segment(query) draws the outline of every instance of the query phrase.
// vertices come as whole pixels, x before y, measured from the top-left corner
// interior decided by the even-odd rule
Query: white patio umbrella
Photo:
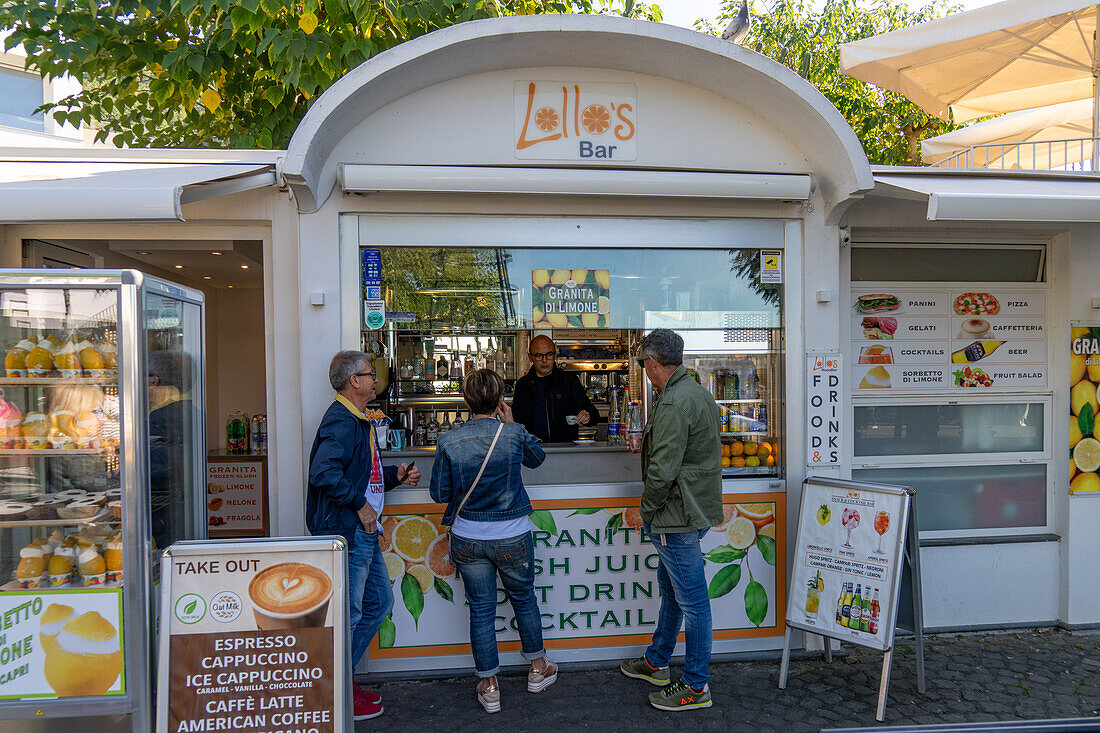
[[[1100,64],[1095,33],[1100,23],[1100,5],[1094,0],[1006,0],[995,4],[841,46],[841,70],[854,77],[900,93],[930,113],[945,119],[952,113],[957,123],[985,116],[1088,98],[1093,99],[1092,137],[1100,135]]]
[[[957,154],[969,151],[960,161],[961,167],[1020,168],[1039,170],[1058,168],[1090,159],[1093,153],[1090,136],[1093,100],[1083,99],[1004,115],[922,141],[922,156],[925,163],[939,163]]]

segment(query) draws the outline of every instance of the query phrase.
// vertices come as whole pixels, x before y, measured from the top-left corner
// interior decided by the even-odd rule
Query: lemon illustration
[[[587,270],[571,270],[571,279],[580,285],[584,283],[587,277]]]
[[[1071,479],[1079,472],[1075,463],[1071,457],[1069,462],[1070,466],[1070,475],[1069,473]]]
[[[564,328],[568,327],[568,316],[564,314],[549,314],[545,316],[545,320],[554,328]]]
[[[1074,448],[1083,437],[1081,430],[1080,430],[1078,418],[1070,416],[1070,448]]]
[[[412,575],[418,582],[423,593],[428,593],[432,588],[434,584],[434,576],[424,564],[414,564],[408,568],[407,572]]]
[[[1100,355],[1091,355],[1086,358],[1086,367],[1088,379],[1094,382],[1100,382]]]
[[[1071,331],[1071,340],[1075,340],[1082,337],[1087,336],[1089,333],[1090,329],[1086,327],[1073,327]]]
[[[383,557],[387,570],[388,577],[392,580],[400,578],[405,573],[405,561],[398,555],[394,552],[384,552]]]
[[[548,270],[542,269],[540,270],[534,270],[532,274],[532,282],[534,287],[540,288],[550,283],[550,274]]]
[[[600,296],[598,299],[598,312],[601,314],[610,314],[610,301],[608,297],[604,296]]]
[[[1073,414],[1078,415],[1085,404],[1090,404],[1094,415],[1098,412],[1098,405],[1096,385],[1088,381],[1080,381],[1071,389],[1071,407]]]
[[[1077,384],[1083,377],[1086,371],[1086,357],[1082,354],[1071,354],[1070,382],[1071,386]]]
[[[727,528],[727,537],[731,546],[737,549],[745,549],[751,546],[755,540],[756,531],[752,522],[747,517],[739,516],[732,520]]]
[[[568,270],[555,270],[551,276],[550,280],[551,284],[560,285],[564,284],[566,281],[570,279],[572,271]]]
[[[609,282],[609,270],[595,270],[595,277],[598,285],[605,290],[609,290],[610,283]]]
[[[1100,441],[1090,437],[1080,440],[1074,448],[1073,453],[1073,458],[1079,469],[1083,472],[1093,472],[1100,467]]]
[[[586,314],[581,315],[582,325],[587,328],[594,328],[598,326],[599,318],[599,314]]]
[[[1080,473],[1070,482],[1070,488],[1072,493],[1076,493],[1100,491],[1100,476],[1093,472]]]

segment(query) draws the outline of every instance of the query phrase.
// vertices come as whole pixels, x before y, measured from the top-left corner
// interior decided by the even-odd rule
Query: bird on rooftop
[[[721,38],[735,44],[739,44],[749,33],[751,26],[751,20],[749,12],[749,0],[743,0],[742,6],[739,12],[730,22],[722,33]]]

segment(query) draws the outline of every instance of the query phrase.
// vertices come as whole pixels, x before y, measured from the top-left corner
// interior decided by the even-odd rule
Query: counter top
[[[546,454],[565,453],[629,453],[625,445],[615,445],[609,444],[605,441],[598,441],[590,444],[578,445],[571,442],[561,443],[541,443],[540,445]],[[401,451],[383,451],[381,456],[390,458],[407,457],[419,457],[435,455],[435,446],[427,446],[425,447],[409,447]]]

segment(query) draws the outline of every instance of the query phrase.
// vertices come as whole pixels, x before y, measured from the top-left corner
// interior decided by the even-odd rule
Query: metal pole
[[[788,625],[785,635],[784,647],[781,660],[781,667],[778,687],[782,690],[786,688],[791,642],[791,629]]]
[[[1100,145],[1097,144],[1097,140],[1100,136],[1100,3],[1096,7],[1096,24],[1094,29],[1092,71],[1094,88],[1093,93],[1092,142],[1091,171],[1096,174],[1100,168]]]
[[[827,663],[832,663],[832,659],[831,640],[828,636],[822,635],[821,637],[823,641],[825,649],[825,656]]]
[[[884,715],[886,700],[888,690],[893,648],[885,651],[883,662],[878,699],[876,714],[876,719],[879,723],[884,721]]]

